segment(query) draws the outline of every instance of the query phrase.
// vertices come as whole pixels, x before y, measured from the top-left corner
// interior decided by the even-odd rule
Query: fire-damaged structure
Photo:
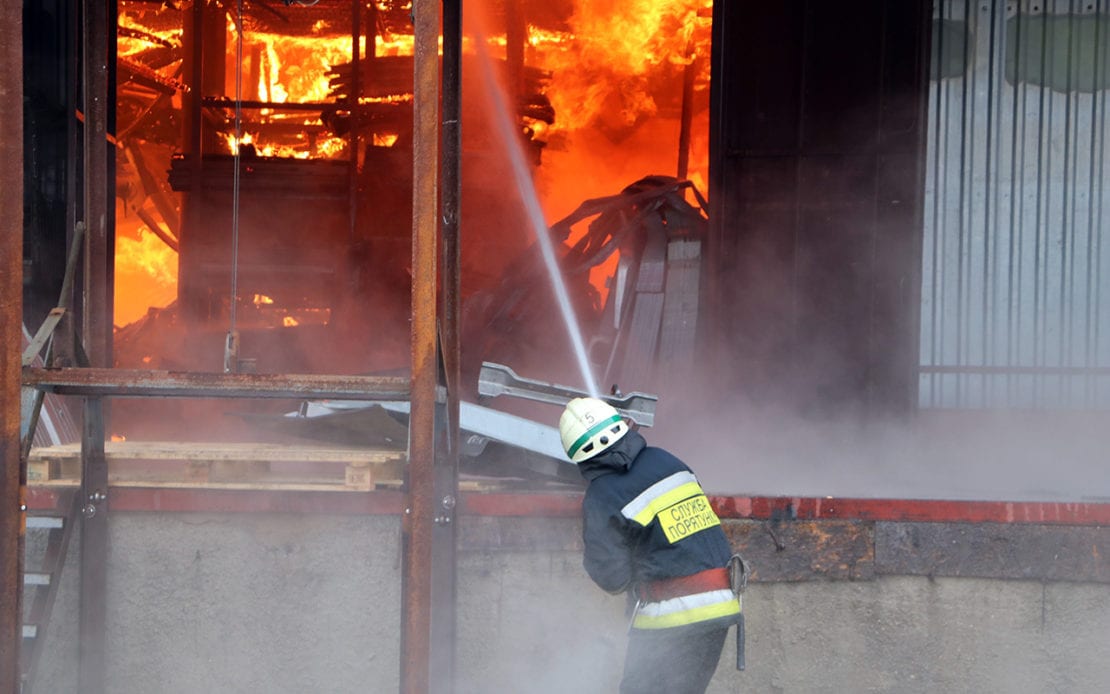
[[[413,164],[413,70],[411,9],[407,3],[353,3],[327,1],[299,4],[243,3],[240,19],[233,8],[199,2],[182,8],[121,3],[123,35],[139,46],[120,61],[121,131],[141,140],[124,143],[128,165],[134,167],[134,209],[144,210],[144,200],[153,200],[177,246],[177,298],[172,317],[161,315],[145,330],[137,325],[119,340],[119,363],[133,364],[144,356],[171,368],[197,368],[196,354],[219,354],[229,319],[235,320],[245,367],[266,371],[363,371],[400,367],[396,354],[383,354],[374,345],[403,343],[408,329],[401,307],[407,293]],[[497,162],[476,128],[469,128],[461,145],[462,165],[486,172],[466,179],[465,200],[477,210],[493,209],[506,225],[485,230],[476,241],[481,252],[496,256],[506,253],[503,229],[513,227],[506,193],[496,173]],[[502,70],[516,77],[520,93],[515,99],[523,139],[537,160],[542,143],[530,136],[532,123],[551,123],[554,112],[542,93],[543,73],[518,61]],[[310,346],[323,341],[360,347],[331,351],[324,363]],[[181,80],[148,76],[169,66]],[[170,192],[181,194],[179,215],[167,198]],[[475,122],[472,103],[462,117]],[[168,167],[168,179],[152,175]],[[394,54],[405,43],[410,52]],[[479,286],[489,278],[474,277]]]
[[[11,70],[0,76],[0,466],[0,691],[609,691],[619,678],[623,602],[595,595],[581,571],[580,474],[562,455],[552,406],[593,391],[657,440],[690,458],[733,547],[752,563],[746,672],[717,672],[721,688],[775,691],[1101,690],[1110,677],[1106,650],[1110,480],[1100,466],[1110,332],[1099,328],[1110,300],[1105,218],[1110,5],[1095,2],[814,0],[661,2],[308,0],[30,1],[0,14],[0,47]],[[1056,484],[1066,468],[1083,484]]]

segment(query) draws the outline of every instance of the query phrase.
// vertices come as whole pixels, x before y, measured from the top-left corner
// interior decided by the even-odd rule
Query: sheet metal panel
[[[773,3],[739,1],[714,4],[714,54],[711,107],[710,246],[717,325],[725,346],[717,361],[722,387],[763,404],[774,402],[809,411],[886,413],[910,411],[916,401],[917,331],[921,202],[920,183],[923,167],[929,2],[837,1],[793,0]]]
[[[1110,211],[1110,179],[1107,175],[1107,89],[1110,85],[1110,2],[1106,0],[981,0],[945,0],[935,3],[932,76],[930,84],[921,310],[920,406],[934,408],[1106,409],[1110,404],[1110,247],[1105,239]]]

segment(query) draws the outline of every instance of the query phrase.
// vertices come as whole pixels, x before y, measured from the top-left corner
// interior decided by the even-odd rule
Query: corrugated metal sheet
[[[935,6],[925,191],[921,332],[920,405],[924,407],[1103,409],[1110,407],[1110,240],[1103,238],[1110,226],[1110,176],[1105,168],[1108,149],[1107,89],[1110,85],[1110,0],[938,0]]]

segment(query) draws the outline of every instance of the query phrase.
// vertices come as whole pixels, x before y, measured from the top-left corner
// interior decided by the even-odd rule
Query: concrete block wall
[[[393,516],[118,512],[111,519],[107,618],[108,693],[121,694],[228,692],[279,694],[285,692],[395,692],[398,688],[400,604],[399,524]],[[746,593],[748,670],[735,672],[731,635],[710,692],[1104,692],[1110,688],[1110,586],[1102,583],[950,577],[872,575],[865,579],[755,582]],[[581,568],[578,522],[571,518],[464,518],[460,534],[457,691],[461,694],[511,693],[616,692],[625,648],[625,600],[597,590]],[[45,644],[46,650],[35,692],[77,692],[77,542],[73,543]]]

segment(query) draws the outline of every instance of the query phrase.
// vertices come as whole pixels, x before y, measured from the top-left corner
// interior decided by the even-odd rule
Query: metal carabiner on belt
[[[751,573],[751,565],[738,553],[730,557],[728,564],[730,587],[737,599],[740,606],[740,614],[737,624],[736,645],[737,649],[736,658],[736,670],[743,671],[746,667],[746,660],[745,645],[746,640],[745,623],[745,617],[743,609],[743,599],[742,595],[747,586],[748,580]]]
[[[628,635],[632,632],[636,618],[643,604],[643,600],[637,596],[636,601],[631,611],[627,631]]]

